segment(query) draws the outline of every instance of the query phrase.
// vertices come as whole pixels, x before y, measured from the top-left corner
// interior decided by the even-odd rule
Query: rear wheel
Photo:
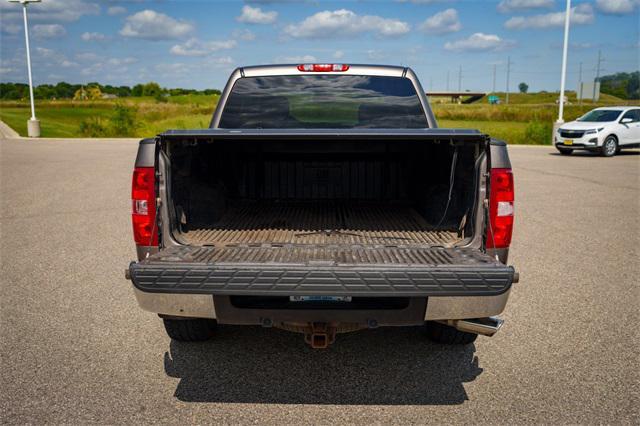
[[[436,343],[456,345],[465,345],[473,343],[476,339],[478,335],[477,334],[464,332],[458,330],[453,327],[436,322],[429,321],[425,323],[425,328],[428,338]]]
[[[574,150],[568,149],[557,148],[561,155],[571,155],[573,151]]]
[[[212,319],[203,319],[199,318],[191,319],[170,319],[164,318],[163,320],[166,331],[170,338],[178,341],[189,342],[205,341],[213,337],[213,334],[217,325],[216,321]]]
[[[615,136],[608,136],[605,140],[601,149],[601,155],[607,157],[611,157],[615,155],[618,150],[618,142]]]

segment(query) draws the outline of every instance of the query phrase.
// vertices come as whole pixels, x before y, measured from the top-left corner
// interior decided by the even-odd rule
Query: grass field
[[[187,95],[170,97],[164,103],[151,98],[126,98],[119,100],[85,101],[36,101],[36,113],[41,122],[42,137],[75,137],[98,136],[125,137],[149,137],[168,129],[193,128],[207,128],[218,99],[217,95]],[[556,94],[550,93],[510,94],[511,104],[489,105],[486,98],[472,104],[458,104],[444,103],[445,99],[432,99],[434,112],[441,127],[470,128],[478,129],[494,137],[515,144],[550,144],[551,127],[557,116]],[[20,135],[26,135],[26,122],[30,115],[28,102],[0,102],[0,119],[16,130]],[[565,120],[573,120],[596,106],[589,102],[582,105],[577,104],[574,94],[570,92],[568,97],[570,104],[565,107]],[[604,94],[598,105],[625,104],[622,100]],[[125,115],[133,125],[122,125],[122,106],[126,110]],[[505,94],[497,94],[502,100]]]

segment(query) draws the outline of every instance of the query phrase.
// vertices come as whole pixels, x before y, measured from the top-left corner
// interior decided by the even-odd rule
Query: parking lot
[[[510,146],[517,190],[516,225],[510,260],[521,274],[504,314],[505,326],[494,338],[481,337],[469,347],[447,347],[429,343],[418,328],[384,329],[341,335],[330,349],[316,352],[305,345],[301,336],[274,329],[222,326],[215,340],[204,344],[171,343],[157,317],[138,308],[123,270],[135,256],[130,223],[130,178],[137,145],[133,140],[15,140],[0,140],[1,242],[0,415],[3,423],[315,423],[639,423],[639,395],[640,309],[640,151],[634,150],[610,159],[583,153],[562,157],[549,147]]]

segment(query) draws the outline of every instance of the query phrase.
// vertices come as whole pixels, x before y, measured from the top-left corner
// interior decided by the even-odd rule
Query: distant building
[[[116,99],[119,97],[115,94],[113,94],[103,93],[101,96],[102,99]]]

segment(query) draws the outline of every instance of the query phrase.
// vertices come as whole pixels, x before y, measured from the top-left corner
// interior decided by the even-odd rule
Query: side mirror
[[[623,119],[619,122],[622,124],[626,124],[634,122],[633,121],[633,119],[629,117],[625,118],[621,118]]]

